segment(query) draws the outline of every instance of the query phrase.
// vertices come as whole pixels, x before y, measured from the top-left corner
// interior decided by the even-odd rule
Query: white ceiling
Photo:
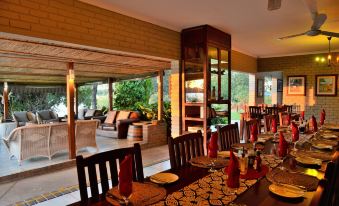
[[[222,30],[232,35],[232,48],[250,55],[259,57],[280,56],[299,54],[312,53],[329,50],[326,36],[309,37],[305,36],[287,40],[280,41],[276,39],[279,37],[303,32],[310,29],[312,22],[310,14],[303,0],[282,0],[282,5],[281,9],[274,11],[267,11],[267,0],[163,0],[144,0],[140,1],[126,0],[80,0],[88,3],[110,10],[130,16],[165,27],[176,31],[180,31],[184,28],[206,24],[208,24]],[[318,9],[319,13],[326,13],[328,17],[321,29],[326,31],[339,32],[339,0],[318,0]],[[339,50],[339,38],[332,38],[332,50]]]

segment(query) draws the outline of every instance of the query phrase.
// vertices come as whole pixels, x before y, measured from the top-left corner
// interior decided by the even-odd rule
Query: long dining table
[[[313,196],[315,191],[307,191],[303,198],[290,199],[278,196],[271,193],[268,188],[272,183],[265,177],[258,179],[244,191],[242,192],[229,202],[235,205],[272,205],[277,206],[300,205],[309,205]],[[190,165],[187,165],[179,169],[171,169],[164,172],[172,172],[180,177],[179,181],[166,185],[162,185],[166,190],[167,195],[171,195],[188,187],[194,183],[212,174],[206,168],[202,168]],[[319,179],[323,178],[327,162],[323,162],[321,168],[314,169],[300,166],[301,165],[295,165],[294,170],[300,173],[304,173],[311,174]],[[267,140],[264,145],[263,153],[268,156],[272,155],[276,150],[278,143],[271,140]],[[70,205],[83,205],[104,206],[108,206],[111,204],[105,200],[105,197],[101,197],[100,200],[95,202],[90,199],[89,201],[85,203],[77,202]],[[282,164],[286,168],[290,167],[290,160],[294,160],[294,156],[288,155],[284,162],[280,161],[270,169],[275,168]],[[311,145],[307,142],[302,145],[299,145],[299,149],[311,150]],[[165,201],[162,203],[156,205],[173,205]],[[193,200],[191,205],[197,204],[199,203]],[[149,178],[146,178],[145,182],[150,182]],[[178,205],[187,205],[182,202]],[[199,205],[205,205],[204,203]]]

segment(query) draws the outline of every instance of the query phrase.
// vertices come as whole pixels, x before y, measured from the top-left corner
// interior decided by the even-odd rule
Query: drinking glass
[[[213,173],[217,171],[218,170],[214,169],[216,160],[216,158],[211,158],[210,162],[211,160],[210,166],[211,166],[209,170],[209,172]]]
[[[121,203],[127,206],[127,204],[128,206],[130,202],[130,198],[132,194],[132,190],[127,192],[128,191],[121,191],[119,187],[119,192],[122,197],[124,202]]]

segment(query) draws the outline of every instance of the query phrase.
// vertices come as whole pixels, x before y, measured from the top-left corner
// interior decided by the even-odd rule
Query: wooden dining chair
[[[273,119],[277,119],[276,116],[277,115],[264,115],[263,120],[264,118],[264,132],[266,133],[271,131],[271,128]]]
[[[252,125],[256,124],[258,128],[258,133],[261,133],[261,120],[259,119],[252,119],[250,120],[244,121],[243,136],[242,140],[243,139],[247,143],[250,138],[250,131],[251,131],[250,129]]]
[[[329,205],[336,205],[333,203],[335,200],[335,194],[336,188],[337,190],[339,186],[338,183],[339,164],[339,160],[338,158],[329,162],[328,163],[326,167],[324,178],[328,180],[327,191],[324,198],[326,198]]]
[[[168,145],[169,149],[170,162],[172,170],[173,169],[178,169],[184,166],[189,164],[190,159],[200,156],[204,156],[203,136],[202,135],[201,131],[196,132],[198,133],[190,133],[179,136],[175,138],[169,137]]]
[[[278,111],[277,107],[266,107],[266,114],[273,115],[278,115]]]
[[[112,181],[112,186],[118,186],[118,173],[117,160],[119,164],[122,162],[126,155],[133,155],[133,181],[143,182],[144,180],[143,168],[140,145],[137,143],[132,147],[126,148],[122,148],[118,149],[95,154],[89,157],[77,156],[76,161],[81,201],[82,202],[88,201],[87,187],[86,174],[86,167],[88,172],[88,178],[90,185],[91,194],[94,201],[99,201],[99,192],[98,181],[97,166],[98,164],[100,178],[101,182],[102,193],[103,197],[109,189],[109,174]],[[108,170],[107,165],[109,168],[109,172],[108,174]]]
[[[230,150],[231,146],[236,143],[240,143],[239,131],[238,124],[236,121],[234,124],[230,124],[222,127],[218,127],[217,129],[218,135],[219,145],[219,149],[222,151]]]
[[[250,117],[253,118],[261,118],[262,112],[261,114],[262,108],[259,106],[249,106]]]
[[[292,113],[293,111],[293,105],[285,105],[285,109],[286,107],[285,111],[288,113]]]
[[[279,122],[280,126],[289,126],[288,121],[288,117],[290,114],[291,113],[284,112],[280,112],[279,115]]]
[[[327,190],[328,180],[326,179],[323,179],[319,180],[318,186],[315,192],[311,201],[310,206],[328,206],[329,204],[327,197]]]

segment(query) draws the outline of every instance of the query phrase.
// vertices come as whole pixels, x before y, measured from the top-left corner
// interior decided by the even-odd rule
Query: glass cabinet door
[[[228,52],[230,51],[224,50],[220,50],[220,69],[221,87],[221,100],[227,100],[229,99],[228,92],[228,76],[229,62],[229,57]]]
[[[218,96],[219,86],[218,81],[219,75],[219,66],[218,49],[214,47],[208,47],[208,66],[210,74],[210,94],[208,99],[213,101],[214,100],[218,100]]]

